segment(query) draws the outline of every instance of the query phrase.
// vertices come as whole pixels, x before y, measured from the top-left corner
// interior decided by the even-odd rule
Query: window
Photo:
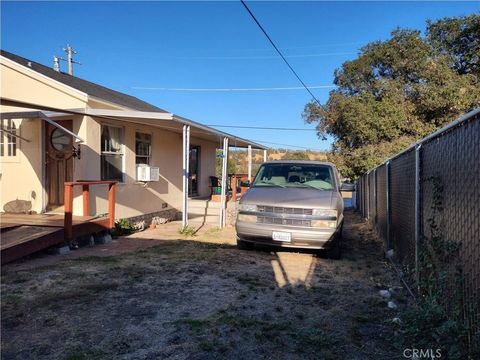
[[[114,180],[122,182],[123,178],[123,128],[104,125],[102,125],[101,140],[101,180]]]
[[[151,151],[151,134],[136,132],[136,141],[135,145],[136,159],[136,164],[143,164],[150,165]]]
[[[13,120],[11,119],[1,119],[1,129],[6,131],[2,131],[0,135],[0,157],[17,157],[17,138],[13,135],[18,135],[18,130]]]

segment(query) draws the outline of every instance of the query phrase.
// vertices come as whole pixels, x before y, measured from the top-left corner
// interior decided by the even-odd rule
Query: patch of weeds
[[[312,286],[310,289],[311,292],[328,296],[332,295],[333,291],[330,287],[326,287],[322,286],[318,287],[319,286]]]
[[[21,284],[26,282],[30,280],[31,279],[31,275],[29,272],[28,274],[24,273],[12,273],[10,274],[2,280],[3,283],[7,282],[10,284]]]
[[[337,355],[337,359],[339,354],[335,351],[338,349],[334,346],[340,342],[332,335],[325,333],[323,330],[315,327],[304,330],[302,330],[294,334],[294,336],[297,341],[297,351],[302,352],[315,352],[318,356],[318,358],[329,358],[333,359],[332,355]]]
[[[77,300],[85,301],[85,298],[91,297],[93,300],[94,296],[101,292],[112,290],[116,289],[119,285],[116,283],[94,283],[92,284],[87,284],[79,286],[73,289],[67,290],[60,292],[55,291],[42,294],[33,300],[36,306],[46,306],[54,304],[55,305],[63,301],[79,301]]]
[[[268,285],[258,276],[252,276],[248,274],[243,274],[245,275],[240,276],[237,278],[238,282],[244,285],[246,285],[252,290],[259,287],[267,287]]]
[[[189,327],[190,330],[195,331],[200,331],[210,326],[211,326],[211,321],[208,319],[203,319],[183,318],[185,319],[180,319],[176,321],[175,322],[176,325],[181,325]]]
[[[116,237],[120,236],[129,235],[135,232],[136,230],[129,222],[127,219],[120,219],[115,222],[115,226],[113,230],[112,231],[112,236]]]
[[[205,340],[201,341],[198,345],[198,348],[203,351],[210,352],[217,352],[224,353],[228,351],[228,346],[217,339],[212,339],[214,340]]]
[[[106,356],[108,354],[103,351],[99,349],[94,349],[90,348],[86,349],[79,348],[68,351],[67,355],[62,359],[67,360],[81,360],[98,359]]]
[[[305,314],[303,313],[296,313],[295,316],[300,320],[304,320],[305,318]]]
[[[365,323],[370,321],[370,317],[367,314],[362,313],[354,315],[354,320],[358,322]]]
[[[117,264],[119,263],[124,259],[120,256],[86,256],[82,257],[71,259],[68,261],[84,263],[82,262],[89,262],[101,264]]]
[[[179,232],[180,234],[186,236],[194,236],[196,234],[197,230],[193,227],[186,225],[179,230]]]
[[[428,226],[422,241],[422,247],[419,255],[418,278],[412,278],[412,282],[416,281],[419,297],[417,306],[410,307],[403,315],[403,344],[420,349],[442,349],[442,357],[452,359],[471,359],[480,357],[480,343],[474,341],[469,343],[469,324],[465,317],[465,307],[479,305],[474,303],[468,304],[469,300],[464,298],[464,274],[463,263],[460,256],[461,242],[445,239],[443,207],[443,195],[444,187],[440,176],[433,176],[424,180],[426,189],[431,192],[432,203],[430,209],[430,216],[425,220]]]
[[[354,344],[359,345],[362,343],[363,337],[357,324],[353,324],[350,328],[350,336]]]
[[[339,264],[335,264],[334,269],[335,270],[333,270],[336,275],[338,275],[340,272],[340,266]]]

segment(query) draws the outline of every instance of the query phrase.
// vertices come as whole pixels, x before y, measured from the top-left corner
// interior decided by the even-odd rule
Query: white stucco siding
[[[42,181],[42,142],[41,144],[42,132],[41,121],[38,119],[14,119],[16,126],[19,131],[19,135],[28,140],[29,142],[17,139],[17,155],[14,157],[5,156],[0,158],[0,173],[1,201],[2,211],[4,205],[13,200],[23,200],[32,202],[32,210],[38,212],[42,211],[43,192]]]
[[[2,96],[7,99],[63,109],[80,108],[84,107],[88,99],[86,94],[48,78],[26,67],[20,65],[8,59],[1,57],[0,70],[0,77],[2,80],[0,83],[0,89]],[[22,111],[20,108],[10,109],[2,108],[2,112],[7,111]]]
[[[98,174],[97,179],[100,179],[100,160],[101,150],[100,145],[101,125],[104,124],[123,128],[124,140],[123,162],[124,166],[124,181],[117,184],[116,209],[116,218],[122,218],[136,216],[163,210],[165,205],[181,210],[182,200],[182,135],[177,133],[154,127],[119,121],[94,119],[96,125],[88,126],[92,131],[87,133],[87,142],[89,146],[89,151],[95,159],[90,160],[82,170]],[[152,155],[150,161],[151,166],[159,167],[160,180],[146,183],[136,181],[135,135],[137,131],[152,134]],[[190,143],[201,147],[199,191],[199,196],[206,196],[210,195],[209,176],[215,175],[215,154],[216,144],[198,139],[192,138]],[[92,188],[93,196],[91,200],[91,211],[95,214],[107,213],[108,205],[106,187],[97,186]],[[80,214],[82,210],[82,202],[79,192],[78,197],[75,201],[74,212]],[[93,179],[83,176],[82,179]],[[82,162],[83,158],[83,147],[82,149]]]

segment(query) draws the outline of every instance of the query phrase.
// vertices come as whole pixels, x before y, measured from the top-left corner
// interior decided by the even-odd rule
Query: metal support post
[[[223,138],[223,152],[222,173],[221,194],[221,198],[220,221],[220,228],[223,228],[226,224],[226,210],[227,180],[228,150],[228,138]]]
[[[252,149],[251,145],[248,145],[248,181],[251,181],[252,173]]]
[[[392,249],[391,238],[391,213],[390,192],[390,161],[387,161],[385,165],[386,177],[386,210],[387,214],[386,231],[386,242],[387,244],[386,249],[387,251],[391,249]]]
[[[365,176],[367,180],[365,183],[366,183],[365,200],[366,200],[365,203],[365,213],[366,217],[364,217],[368,220],[370,217],[370,172],[367,172],[367,174]]]
[[[189,188],[188,184],[189,176],[189,157],[190,153],[189,149],[190,145],[190,125],[183,125],[183,160],[182,185],[183,195],[182,218],[182,227],[188,226],[188,196]]]
[[[421,245],[421,149],[422,145],[418,144],[415,148],[415,277],[418,285],[419,277],[419,261]]]

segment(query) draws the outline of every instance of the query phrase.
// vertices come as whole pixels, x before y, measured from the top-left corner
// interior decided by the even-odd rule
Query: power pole
[[[67,44],[67,47],[63,49],[67,54],[68,55],[67,59],[68,65],[68,73],[73,76],[73,63],[81,65],[81,63],[73,60],[73,55],[78,53],[75,51],[74,51],[70,44]]]

